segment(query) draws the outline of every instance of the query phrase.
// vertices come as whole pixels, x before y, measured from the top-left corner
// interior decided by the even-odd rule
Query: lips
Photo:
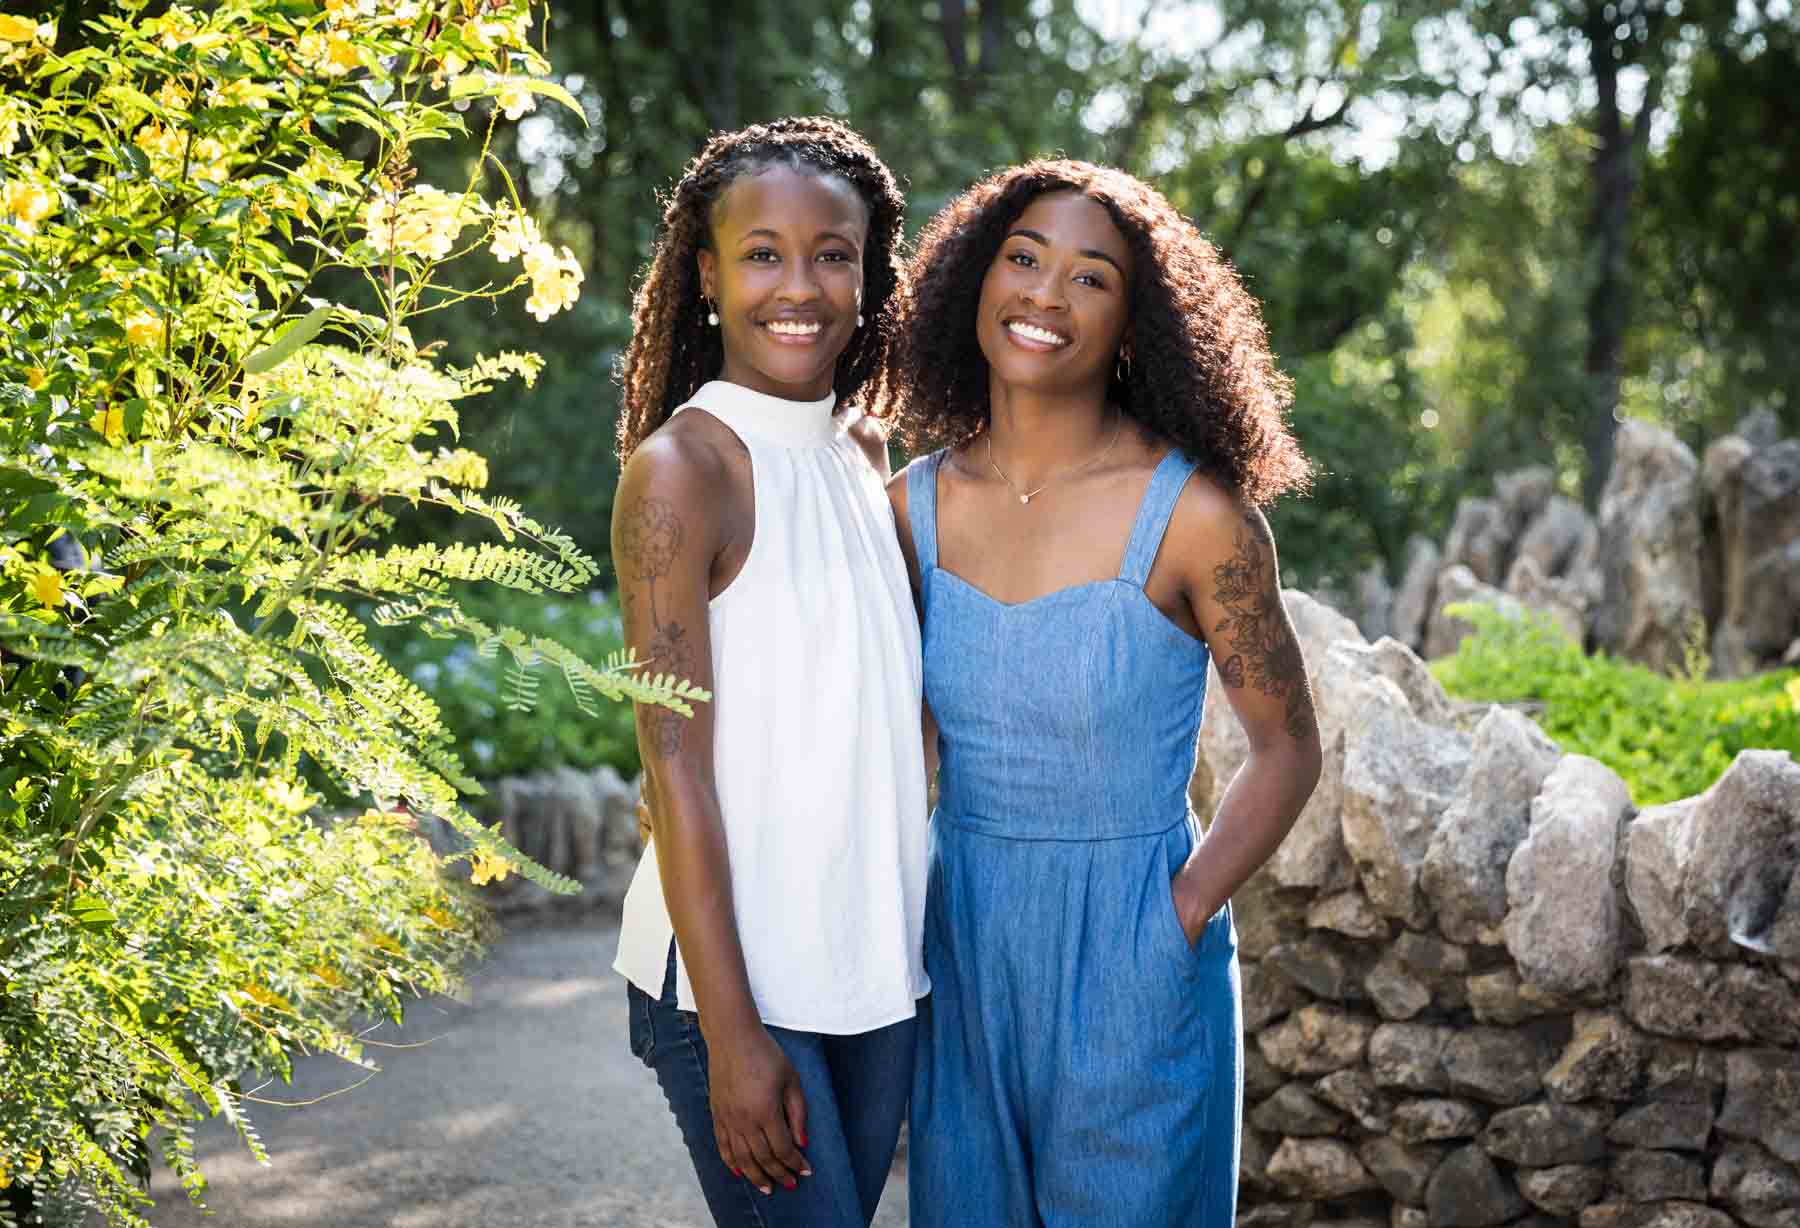
[[[1056,350],[1068,345],[1070,341],[1069,337],[1054,329],[1031,320],[1015,317],[1003,321],[1003,328],[1010,338],[1030,349],[1041,350]]]

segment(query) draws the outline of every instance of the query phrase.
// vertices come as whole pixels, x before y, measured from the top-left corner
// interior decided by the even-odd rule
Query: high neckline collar
[[[833,416],[836,400],[835,391],[816,401],[790,400],[757,391],[731,381],[713,380],[702,385],[692,397],[690,403],[711,413],[740,433],[747,433],[784,446],[801,447],[821,446],[830,443],[838,433],[839,424]]]

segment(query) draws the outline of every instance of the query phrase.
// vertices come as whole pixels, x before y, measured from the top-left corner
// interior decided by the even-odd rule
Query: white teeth
[[[770,331],[783,335],[800,336],[808,336],[815,335],[820,331],[822,326],[819,322],[783,321],[778,320],[769,322],[766,326]]]
[[[1059,346],[1067,343],[1067,339],[1054,332],[1025,322],[1011,321],[1006,326],[1009,330],[1028,339]]]

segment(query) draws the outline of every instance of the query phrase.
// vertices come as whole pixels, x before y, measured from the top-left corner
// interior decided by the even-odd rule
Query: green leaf
[[[577,99],[564,87],[556,82],[527,76],[497,77],[489,78],[482,74],[470,73],[456,79],[451,85],[449,93],[451,98],[496,96],[504,84],[518,84],[531,92],[557,101],[581,118],[585,127],[588,123],[585,111]]]
[[[272,344],[246,359],[244,365],[245,371],[252,374],[262,374],[276,367],[316,337],[337,310],[336,304],[327,304],[316,308],[298,321],[284,329]]]

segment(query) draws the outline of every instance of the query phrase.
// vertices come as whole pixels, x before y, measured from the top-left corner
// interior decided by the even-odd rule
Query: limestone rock
[[[1723,676],[1745,675],[1778,659],[1787,643],[1800,631],[1800,506],[1800,440],[1788,440],[1760,448],[1728,435],[1715,443],[1705,455],[1704,478],[1720,530],[1720,609],[1713,642],[1714,667]]]
[[[1419,925],[1426,917],[1425,901],[1418,887],[1418,873],[1437,821],[1453,799],[1469,763],[1469,738],[1465,734],[1425,723],[1404,710],[1386,704],[1378,705],[1346,745],[1343,779],[1342,835],[1371,903],[1381,914]]]
[[[1634,1212],[1630,1228],[1737,1228],[1734,1222],[1728,1214],[1700,1203],[1684,1201],[1667,1201],[1639,1205]]]
[[[1513,567],[1527,560],[1545,577],[1557,577],[1566,574],[1587,536],[1598,533],[1597,525],[1579,504],[1565,496],[1553,494],[1519,539],[1515,552]]]
[[[1453,1152],[1437,1167],[1428,1184],[1426,1204],[1431,1228],[1488,1228],[1506,1223],[1526,1209],[1526,1204],[1511,1184],[1499,1172],[1487,1154],[1477,1146],[1465,1146]]]
[[[1740,947],[1786,960],[1800,959],[1800,764],[1784,751],[1746,749],[1703,796],[1688,817],[1691,831],[1686,845],[1690,853],[1682,880],[1682,906],[1690,941],[1708,953],[1725,955]]]
[[[1519,617],[1524,609],[1517,599],[1482,581],[1467,566],[1449,565],[1438,576],[1434,592],[1433,609],[1427,624],[1422,655],[1431,661],[1453,653],[1462,639],[1474,631],[1473,625],[1447,612],[1446,607],[1455,603],[1472,602],[1491,606],[1512,617]]]
[[[1362,634],[1372,641],[1390,634],[1394,591],[1388,581],[1384,567],[1378,562],[1357,573],[1352,579],[1353,603],[1357,614],[1356,621]]]
[[[1608,1111],[1591,1107],[1541,1102],[1503,1110],[1492,1117],[1478,1139],[1481,1145],[1492,1155],[1521,1166],[1544,1167],[1588,1162],[1604,1158],[1606,1151],[1605,1133],[1613,1117]]]
[[[1313,933],[1298,941],[1279,944],[1264,956],[1262,963],[1264,970],[1281,977],[1315,997],[1340,1001],[1359,991],[1360,967],[1368,962],[1363,954],[1350,944],[1333,936]]]
[[[1431,1004],[1432,997],[1430,989],[1406,967],[1391,950],[1382,956],[1364,978],[1364,986],[1384,1020],[1405,1020],[1413,1018]]]
[[[1751,1030],[1736,1008],[1737,1004],[1723,992],[1726,983],[1718,964],[1667,954],[1631,958],[1626,971],[1625,1013],[1639,1028],[1662,1035],[1703,1041],[1750,1040]]]
[[[1592,1165],[1559,1165],[1546,1168],[1521,1170],[1517,1175],[1517,1187],[1528,1202],[1549,1214],[1566,1217],[1576,1216],[1582,1209],[1598,1200],[1605,1188],[1606,1176],[1603,1169]]]
[[[1427,1098],[1404,1101],[1396,1106],[1392,1115],[1391,1136],[1402,1143],[1416,1144],[1474,1137],[1483,1129],[1483,1114],[1477,1106],[1467,1101],[1441,1098]]]
[[[1699,466],[1692,452],[1668,430],[1637,420],[1626,420],[1616,433],[1614,465],[1601,496],[1598,515],[1605,580],[1604,596],[1595,616],[1594,635],[1601,648],[1666,672],[1682,666],[1691,626],[1703,613],[1700,567]]]
[[[1585,641],[1589,601],[1578,580],[1557,578],[1545,574],[1531,558],[1521,557],[1515,561],[1507,575],[1503,591],[1518,601],[1527,612],[1547,621],[1576,645]]]
[[[1285,1085],[1251,1112],[1249,1121],[1259,1130],[1275,1135],[1302,1137],[1336,1134],[1344,1125],[1344,1116],[1316,1100],[1304,1084],[1290,1083]]]
[[[1521,979],[1511,966],[1466,978],[1464,983],[1468,1003],[1478,1021],[1489,1024],[1514,1025],[1569,1009],[1569,1001]]]
[[[1610,768],[1587,756],[1569,755],[1550,773],[1532,804],[1529,834],[1512,856],[1506,874],[1508,912],[1504,922],[1505,944],[1526,978],[1555,992],[1572,993],[1603,988],[1610,981],[1618,960],[1620,921],[1613,876],[1619,832],[1632,807],[1626,785]]]
[[[1738,1218],[1753,1228],[1800,1228],[1800,1172],[1776,1159],[1755,1144],[1733,1143],[1724,1150],[1713,1166],[1710,1182],[1711,1201],[1728,1205]]]
[[[1257,961],[1240,961],[1242,1027],[1247,1034],[1254,1034],[1309,1001],[1308,996],[1287,978],[1264,970]]]
[[[1754,1038],[1765,1043],[1786,1047],[1800,1047],[1800,992],[1775,970],[1747,965],[1728,967],[1721,980],[1720,993]]]
[[[1524,1033],[1506,1029],[1479,1027],[1457,1029],[1444,1045],[1442,1062],[1451,1092],[1502,1106],[1519,1104],[1537,1095],[1547,1063],[1540,1047]]]
[[[1387,1192],[1400,1202],[1418,1205],[1424,1204],[1431,1175],[1446,1153],[1446,1148],[1439,1146],[1408,1146],[1386,1135],[1365,1140],[1358,1148],[1358,1156]]]
[[[1388,1130],[1393,1105],[1391,1099],[1376,1086],[1371,1075],[1363,1069],[1347,1069],[1322,1077],[1313,1087],[1320,1099],[1353,1118],[1363,1129],[1379,1132]]]
[[[1232,897],[1232,914],[1237,936],[1240,960],[1259,960],[1281,943],[1300,940],[1307,932],[1306,918],[1309,896],[1304,890],[1282,888],[1265,867],[1254,874]]]
[[[1640,1079],[1648,1056],[1648,1046],[1643,1037],[1621,1016],[1612,1012],[1579,1012],[1575,1017],[1573,1034],[1555,1066],[1545,1075],[1544,1085],[1554,1099],[1569,1102],[1597,1099],[1622,1101],[1630,1099]]]
[[[1705,1201],[1707,1195],[1704,1168],[1699,1158],[1666,1151],[1626,1150],[1613,1158],[1611,1179],[1620,1192],[1633,1201],[1648,1202],[1675,1199]]]
[[[1512,539],[1515,532],[1505,508],[1496,498],[1466,497],[1458,502],[1454,520],[1444,547],[1444,566],[1464,565],[1480,582],[1497,585],[1503,574]]]
[[[1332,1139],[1301,1139],[1287,1138],[1279,1145],[1268,1165],[1268,1175],[1271,1182],[1291,1197],[1311,1199],[1335,1199],[1376,1188],[1377,1184],[1348,1145]]]
[[[1429,1228],[1429,1217],[1427,1211],[1421,1207],[1411,1206],[1401,1203],[1394,1203],[1391,1208],[1388,1228]]]
[[[1532,800],[1558,761],[1560,751],[1535,723],[1518,712],[1495,706],[1483,717],[1472,735],[1469,769],[1433,834],[1421,866],[1420,883],[1435,909],[1442,932],[1460,942],[1493,942],[1507,911],[1506,876],[1508,861],[1530,829]]]
[[[1622,1146],[1664,1150],[1705,1151],[1712,1131],[1714,1112],[1711,1099],[1653,1101],[1633,1107],[1622,1114],[1608,1132],[1609,1141]]]
[[[1758,1143],[1788,1164],[1800,1164],[1800,1070],[1800,1052],[1775,1049],[1739,1049],[1726,1056],[1726,1097],[1716,1125],[1721,1134]]]
[[[1450,1078],[1445,1066],[1445,1051],[1456,1030],[1448,1027],[1405,1023],[1384,1023],[1374,1028],[1368,1044],[1368,1066],[1375,1083],[1383,1087],[1410,1091],[1443,1092],[1450,1088]]]
[[[1273,1067],[1264,1056],[1259,1045],[1247,1045],[1243,1052],[1244,1078],[1244,1096],[1247,1101],[1254,1102],[1273,1094],[1285,1081],[1285,1074]]]
[[[1687,1041],[1653,1037],[1645,1072],[1644,1097],[1650,1100],[1703,1102],[1710,1106],[1718,1101],[1725,1087],[1726,1073],[1724,1057],[1720,1051]]]
[[[1290,1075],[1321,1075],[1356,1065],[1361,1061],[1375,1026],[1365,1020],[1335,1008],[1313,1005],[1299,1010],[1277,1025],[1257,1035],[1258,1047],[1271,1066]]]
[[[1391,936],[1392,924],[1377,913],[1361,891],[1346,891],[1322,897],[1308,907],[1305,923],[1311,928],[1329,930],[1352,938],[1366,940],[1385,940]]]
[[[1317,1209],[1311,1202],[1301,1203],[1282,1202],[1278,1203],[1262,1203],[1247,1209],[1240,1210],[1236,1217],[1235,1228],[1313,1228]]]
[[[1441,554],[1436,544],[1421,536],[1415,536],[1408,541],[1406,566],[1393,603],[1390,634],[1402,643],[1417,651],[1422,648],[1427,620],[1432,610],[1436,579],[1443,566]]]
[[[1693,817],[1702,799],[1693,797],[1644,809],[1628,826],[1626,892],[1649,952],[1654,954],[1685,944],[1689,938],[1683,910],[1682,882],[1684,870],[1690,859]]]
[[[1383,637],[1368,645],[1358,645],[1344,640],[1332,645],[1330,652],[1335,664],[1362,676],[1386,678],[1398,687],[1415,716],[1431,724],[1450,724],[1453,716],[1453,704],[1424,661],[1407,645],[1392,637]]]

